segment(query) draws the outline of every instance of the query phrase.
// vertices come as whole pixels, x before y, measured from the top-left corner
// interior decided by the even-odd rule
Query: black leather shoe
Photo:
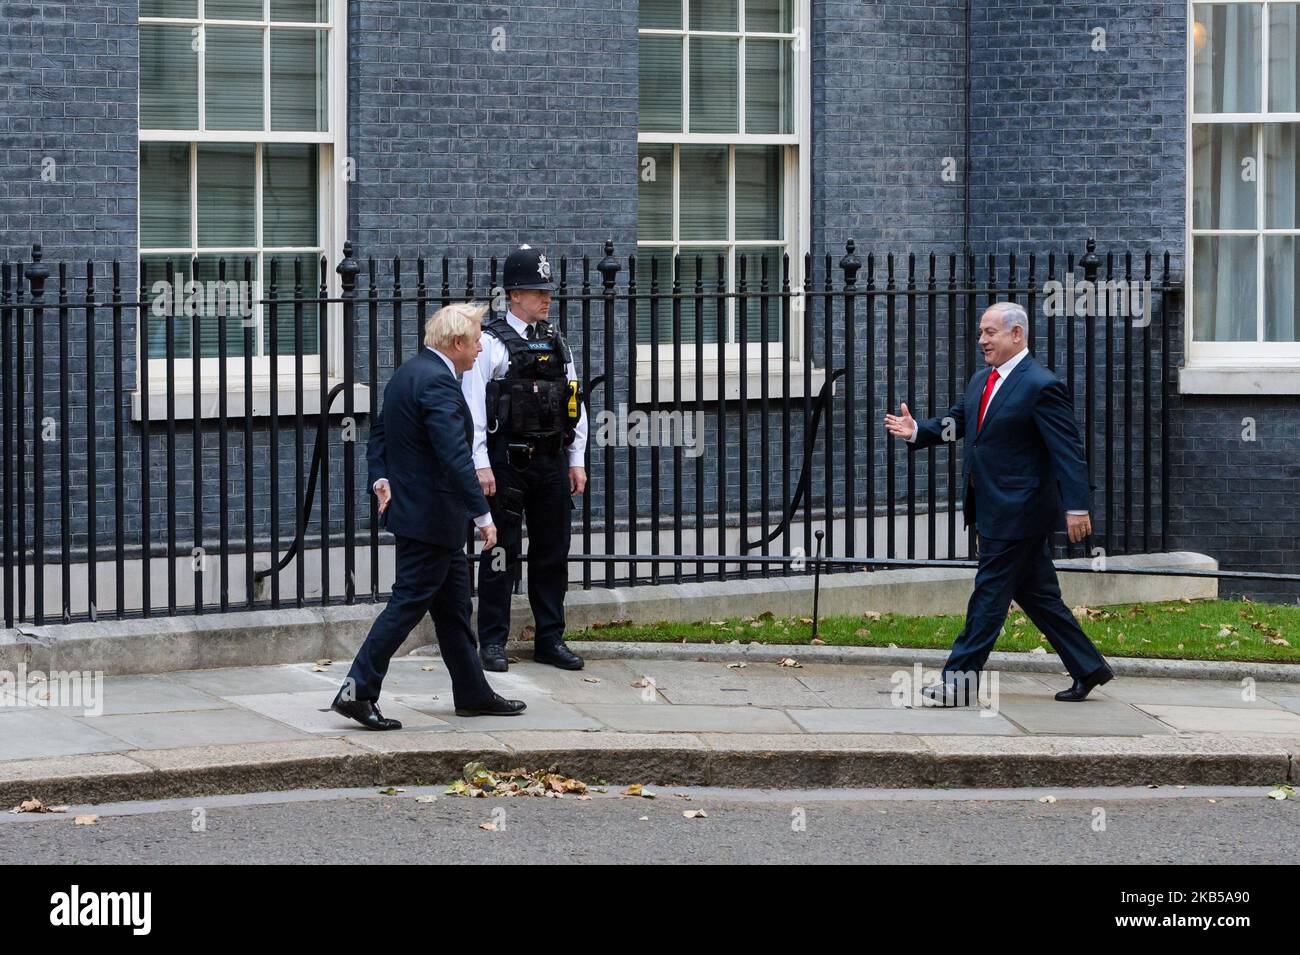
[[[495,672],[508,672],[508,660],[504,645],[482,645],[479,650],[480,659],[484,670]]]
[[[1102,667],[1082,679],[1076,679],[1071,688],[1058,692],[1055,696],[1056,701],[1071,702],[1077,702],[1084,701],[1092,689],[1105,684],[1113,678],[1114,674],[1108,666],[1103,663]]]
[[[526,704],[522,701],[505,699],[494,693],[492,699],[483,704],[470,707],[457,707],[455,711],[456,715],[464,717],[485,716],[513,716],[518,715],[526,709]]]
[[[383,717],[376,703],[369,701],[346,701],[336,698],[331,707],[334,712],[354,720],[367,729],[380,731],[401,729],[402,725],[400,721]]]
[[[584,666],[584,660],[570,650],[562,640],[548,648],[535,647],[534,654],[534,660],[539,663],[546,663],[567,670],[581,670]]]
[[[964,682],[955,683],[946,682],[923,687],[920,694],[927,702],[922,705],[952,707],[978,705],[978,695],[977,688]]]

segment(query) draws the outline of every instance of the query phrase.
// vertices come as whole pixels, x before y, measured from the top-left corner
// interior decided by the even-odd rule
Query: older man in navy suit
[[[374,623],[331,708],[373,730],[400,729],[400,721],[383,717],[376,704],[391,657],[426,613],[432,617],[442,657],[452,679],[455,712],[460,716],[515,715],[525,709],[524,702],[504,699],[493,692],[485,679],[470,626],[471,607],[469,565],[464,550],[467,522],[472,518],[487,549],[496,545],[496,530],[471,461],[472,420],[458,380],[480,353],[482,306],[458,304],[442,308],[429,319],[423,350],[398,368],[385,389],[382,411],[372,422],[367,452],[371,483],[387,527],[396,539],[396,577],[387,606]]]
[[[1028,314],[1016,303],[998,302],[986,310],[980,320],[979,343],[989,368],[973,376],[962,399],[942,417],[917,422],[903,403],[899,415],[885,415],[887,433],[905,439],[914,450],[964,438],[965,524],[975,523],[979,538],[978,569],[963,628],[944,666],[942,682],[923,691],[933,702],[959,706],[970,701],[970,688],[987,661],[1014,599],[1047,638],[1073,677],[1073,686],[1056,694],[1058,701],[1083,701],[1094,688],[1111,680],[1113,672],[1062,601],[1051,553],[1051,534],[1065,528],[1072,543],[1081,541],[1091,534],[1088,472],[1070,398],[1063,383],[1028,354]]]

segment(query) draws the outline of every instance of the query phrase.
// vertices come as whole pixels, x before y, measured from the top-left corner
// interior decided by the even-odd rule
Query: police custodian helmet
[[[505,291],[518,290],[554,290],[555,287],[551,279],[551,267],[545,255],[525,243],[510,253],[505,262],[502,287]]]

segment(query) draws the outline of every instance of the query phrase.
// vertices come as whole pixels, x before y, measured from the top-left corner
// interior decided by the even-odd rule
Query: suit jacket
[[[964,516],[967,525],[974,523],[981,537],[1014,541],[1065,529],[1065,510],[1090,510],[1090,486],[1083,446],[1074,418],[1073,407],[1063,383],[1027,354],[1006,378],[987,407],[982,428],[977,429],[979,405],[992,368],[986,368],[972,377],[962,398],[944,416],[921,421],[912,448],[918,449],[942,443],[946,416],[953,420],[956,440],[964,440],[963,486],[965,490]]]
[[[371,423],[367,452],[371,488],[382,477],[389,481],[392,498],[386,511],[387,527],[393,534],[452,549],[464,548],[468,519],[490,511],[471,461],[472,420],[457,379],[440,356],[424,347],[418,355],[402,363],[385,388],[381,413]]]

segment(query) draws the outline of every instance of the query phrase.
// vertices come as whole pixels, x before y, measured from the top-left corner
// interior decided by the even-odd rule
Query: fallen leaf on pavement
[[[1297,795],[1295,788],[1288,785],[1283,785],[1269,792],[1268,797],[1275,800],[1296,799]]]
[[[802,664],[798,663],[794,658],[786,657],[780,660],[777,665],[780,667],[791,668],[801,668]]]
[[[743,662],[734,662],[726,664],[726,668],[733,669],[745,668],[747,664]]]
[[[645,788],[643,784],[631,784],[622,791],[621,795],[651,799],[655,798],[655,793],[650,790]]]
[[[497,831],[497,824],[493,822],[486,823],[480,824],[479,828],[486,831]]]
[[[1038,798],[1039,803],[1053,803],[1057,802],[1057,797],[1050,795],[1046,795]]]
[[[379,794],[384,795],[394,795],[405,792],[405,789],[393,787],[389,787],[379,791]]]
[[[91,814],[89,815],[79,815],[74,818],[74,825],[81,826],[97,825],[98,815]]]
[[[429,665],[431,666],[422,666],[421,669],[424,672],[429,672],[433,671],[436,667]]]
[[[24,801],[10,810],[11,813],[62,813],[67,811],[67,806],[55,806],[47,807],[38,799],[33,798]]]
[[[706,812],[702,809],[696,810],[687,810],[682,812],[683,817],[688,819],[701,818],[707,818]]]

